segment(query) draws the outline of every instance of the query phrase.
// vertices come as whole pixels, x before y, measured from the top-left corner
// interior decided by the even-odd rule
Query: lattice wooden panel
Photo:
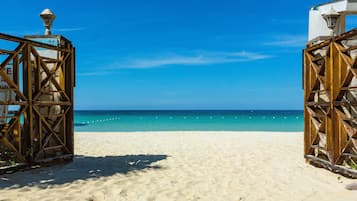
[[[351,31],[316,45],[308,46],[304,51],[304,96],[305,104],[304,108],[305,116],[305,156],[310,162],[353,177],[357,177],[357,91],[357,29]]]
[[[75,82],[74,75],[75,70],[74,57],[74,49],[70,41],[60,36],[48,36],[62,42],[56,46],[15,37],[3,34],[0,34],[0,39],[17,45],[13,50],[0,49],[0,54],[2,59],[0,69],[0,77],[2,81],[0,85],[0,112],[5,115],[0,117],[0,145],[2,156],[6,152],[13,152],[16,156],[17,161],[25,164],[45,162],[57,159],[71,159],[73,156],[73,91]],[[49,51],[52,56],[47,56]]]

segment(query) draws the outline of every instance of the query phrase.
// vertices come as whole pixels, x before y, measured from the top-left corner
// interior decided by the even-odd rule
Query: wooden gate
[[[304,115],[305,119],[304,142],[304,151],[306,160],[315,165],[324,167],[344,175],[357,178],[357,58],[357,28],[341,35],[337,36],[314,45],[308,45],[304,51]]]
[[[57,159],[71,160],[73,156],[73,92],[75,84],[75,50],[70,41],[63,37],[55,35],[45,36],[41,36],[41,38],[49,38],[54,41],[57,41],[57,45],[52,45],[34,41],[39,38],[33,37],[35,40],[30,40],[16,37],[4,34],[0,34],[0,47],[6,47],[0,50],[0,162],[0,167],[8,166],[27,165],[37,163],[48,162]]]

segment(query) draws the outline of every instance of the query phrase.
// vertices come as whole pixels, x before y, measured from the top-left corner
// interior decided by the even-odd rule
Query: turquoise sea
[[[75,131],[87,131],[91,132],[98,131],[288,131],[292,132],[297,131],[303,131],[303,111],[293,110],[223,110],[199,110],[181,111],[171,110],[159,111],[150,110],[141,111],[137,110],[135,111],[75,111]]]

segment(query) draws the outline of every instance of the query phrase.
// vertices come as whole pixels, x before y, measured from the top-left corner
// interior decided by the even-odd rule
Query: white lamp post
[[[51,35],[51,27],[53,22],[56,17],[50,9],[45,9],[41,12],[40,16],[43,22],[45,29],[45,35]]]
[[[322,15],[326,22],[328,27],[330,30],[330,36],[334,36],[334,30],[337,24],[337,21],[340,16],[340,14],[336,12],[333,8],[332,6],[331,9],[327,12],[323,14]]]

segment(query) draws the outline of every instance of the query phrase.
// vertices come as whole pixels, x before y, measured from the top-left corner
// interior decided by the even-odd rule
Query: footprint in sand
[[[344,187],[348,190],[355,190],[353,191],[357,190],[357,183],[352,183],[347,185]]]

